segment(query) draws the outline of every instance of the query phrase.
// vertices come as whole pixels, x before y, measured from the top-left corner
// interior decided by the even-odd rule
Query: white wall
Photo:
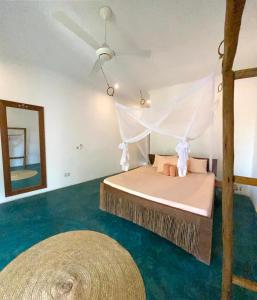
[[[45,110],[45,127],[48,188],[39,192],[55,189],[89,180],[121,171],[120,170],[119,162],[120,158],[120,151],[118,147],[120,139],[114,107],[114,99],[105,95],[90,89],[83,84],[75,82],[70,78],[46,70],[34,68],[22,65],[6,64],[0,64],[0,99],[9,100],[44,106]],[[2,163],[2,157],[0,154],[0,203],[33,194],[38,192],[34,192],[13,197],[4,197],[4,187]],[[131,167],[138,165],[137,154],[136,150],[132,152]],[[80,150],[75,149],[78,144],[83,144],[84,148]],[[71,177],[64,177],[64,172],[71,172]]]
[[[7,107],[7,123],[8,127],[21,128],[26,128],[26,161],[27,165],[40,163],[40,154],[39,131],[39,114],[37,111],[33,111],[19,108]],[[9,144],[10,156],[14,157],[18,157],[23,156],[24,152],[24,136],[23,131],[17,130],[9,130],[8,133],[16,135],[18,134],[20,136],[9,136]],[[10,162],[12,167],[21,166],[23,165],[23,159],[15,159]]]
[[[256,130],[255,125],[257,117],[257,78],[249,78],[251,79],[238,80],[236,81],[235,92],[235,175],[247,176],[251,177],[252,173],[252,167],[254,158],[254,154],[255,134]]]
[[[255,174],[257,178],[257,92],[257,78],[253,78],[249,79],[236,81],[235,92],[235,174],[238,175],[251,177]],[[219,159],[218,173],[218,177],[222,178],[222,102],[221,99],[216,112],[214,126],[215,133],[213,145],[213,154]],[[151,97],[152,105],[158,107],[164,105],[177,92],[185,90],[191,84],[182,84],[175,87],[176,88],[167,87],[151,91]],[[157,134],[151,134],[151,153],[175,153],[175,146],[177,141]],[[191,155],[208,156],[210,143],[209,129],[201,138],[191,143]],[[244,193],[249,194],[249,187],[244,187]],[[256,198],[255,202],[257,205],[257,192],[255,191]]]

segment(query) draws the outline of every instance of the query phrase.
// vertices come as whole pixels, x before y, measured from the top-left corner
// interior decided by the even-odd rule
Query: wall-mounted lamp
[[[149,108],[151,105],[151,100],[149,99],[147,101],[146,99],[146,104]]]
[[[151,104],[151,100],[150,99],[146,100],[145,100],[142,94],[142,92],[140,89],[140,103],[141,107],[148,108],[149,108]]]

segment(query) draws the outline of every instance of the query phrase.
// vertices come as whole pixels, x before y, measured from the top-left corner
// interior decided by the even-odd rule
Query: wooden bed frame
[[[213,214],[212,212],[211,217],[207,217],[179,209],[175,208],[140,197],[120,190],[102,182],[100,186],[100,209],[108,212],[133,222],[151,231],[172,242],[194,256],[202,262],[208,265],[210,264],[211,256],[212,238]],[[217,159],[213,159],[213,172],[217,175]],[[152,164],[155,156],[154,155],[149,154],[149,159]]]

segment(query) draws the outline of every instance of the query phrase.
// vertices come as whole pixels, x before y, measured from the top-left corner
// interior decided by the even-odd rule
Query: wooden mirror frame
[[[47,187],[46,167],[45,140],[44,114],[44,107],[27,104],[9,101],[4,100],[0,100],[0,126],[1,140],[2,150],[3,166],[4,178],[5,194],[7,197],[36,190],[43,189]],[[10,173],[11,171],[9,157],[9,144],[8,135],[7,112],[7,107],[10,107],[36,111],[38,112],[39,128],[40,152],[41,175],[41,179],[40,184],[30,187],[14,190],[12,190]]]

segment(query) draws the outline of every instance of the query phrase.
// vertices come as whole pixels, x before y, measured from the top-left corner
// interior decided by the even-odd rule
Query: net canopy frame
[[[151,106],[150,108],[130,107],[116,102],[115,104],[122,142],[119,144],[119,148],[122,152],[120,164],[123,171],[129,171],[129,144],[136,143],[144,159],[145,163],[148,163],[147,142],[146,138],[152,133],[157,133],[177,140],[177,144],[175,149],[178,155],[178,162],[177,164],[179,176],[184,177],[187,173],[187,160],[189,159],[190,147],[190,142],[199,138],[213,123],[214,113],[219,97],[217,99],[217,88],[216,73],[213,72],[208,75],[191,83],[184,91],[176,92],[176,96],[171,96],[170,100],[166,107],[161,107]],[[210,159],[212,155],[210,152]]]

